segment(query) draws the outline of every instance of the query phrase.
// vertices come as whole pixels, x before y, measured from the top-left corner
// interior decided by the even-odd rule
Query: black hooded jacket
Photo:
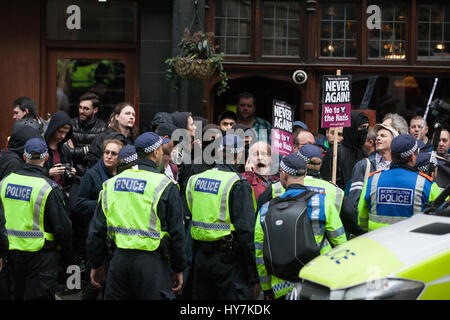
[[[343,141],[338,146],[337,162],[336,183],[340,188],[344,190],[348,181],[351,180],[353,168],[358,161],[368,156],[367,155],[363,147],[367,134],[367,130],[358,130],[359,126],[366,123],[369,123],[369,119],[365,113],[357,111],[351,111],[351,127],[343,127]],[[330,147],[324,157],[321,169],[322,179],[330,181],[332,180],[333,148]]]
[[[68,114],[63,111],[57,111],[51,118],[49,122],[48,127],[44,135],[47,146],[50,138],[59,128],[65,125],[70,125],[70,130],[62,141],[58,143],[57,151],[58,151],[62,164],[70,164],[70,166],[73,166],[71,153],[70,149],[67,145],[66,142],[71,138],[73,130],[71,122],[71,119]],[[49,159],[45,162],[44,167],[48,170],[55,165],[52,151],[49,146]],[[67,177],[68,176],[63,176],[63,185],[66,190],[72,183],[72,179]]]
[[[25,144],[29,139],[34,138],[41,138],[39,131],[28,125],[19,121],[14,124],[10,138],[7,147],[1,152],[0,157],[0,180],[1,180],[11,173],[16,172],[22,169],[24,165],[23,156],[24,148]]]

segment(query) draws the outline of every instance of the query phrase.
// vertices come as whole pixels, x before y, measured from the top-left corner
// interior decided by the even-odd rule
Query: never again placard
[[[347,127],[351,126],[351,76],[347,75],[343,76],[323,76],[323,93],[322,116],[322,128],[337,127]]]
[[[279,101],[273,98],[273,102],[272,107],[273,107],[272,136],[272,148],[273,152],[282,155],[288,155],[292,153],[293,149],[293,138],[292,134],[294,113],[293,109],[290,105],[283,101]]]

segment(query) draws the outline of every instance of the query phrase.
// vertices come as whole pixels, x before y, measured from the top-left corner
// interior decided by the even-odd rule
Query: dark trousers
[[[194,242],[194,247],[193,266],[190,272],[193,272],[192,287],[192,298],[196,300],[251,300],[250,283],[248,277],[248,271],[243,259],[237,254],[233,262],[229,263],[225,263],[221,260],[219,248],[213,248],[209,250],[206,248],[200,248]]]
[[[107,278],[104,300],[129,300],[133,299],[146,300],[158,300],[175,299],[175,296],[171,289],[171,276],[167,259],[163,259],[159,253],[137,250],[127,250],[118,248],[114,250],[114,255],[110,263]]]
[[[8,265],[14,284],[14,300],[54,300],[58,276],[58,266],[59,254],[55,249],[49,250],[42,250],[35,252],[27,252],[14,250],[9,252]]]

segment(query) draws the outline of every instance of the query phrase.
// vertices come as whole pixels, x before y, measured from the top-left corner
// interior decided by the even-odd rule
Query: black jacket
[[[127,144],[134,145],[134,138],[127,138],[122,134],[113,130],[112,128],[108,128],[100,134],[95,137],[89,148],[89,151],[87,155],[88,167],[90,168],[94,166],[99,160],[103,154],[103,142],[108,139],[116,139],[122,141],[124,145],[129,145]]]
[[[10,173],[18,171],[24,167],[23,155],[25,143],[32,138],[41,138],[39,131],[25,124],[18,122],[16,122],[13,127],[11,135],[6,149],[2,150],[0,157],[0,180],[6,177]]]
[[[17,174],[27,176],[38,177],[46,180],[52,187],[52,191],[50,192],[45,205],[44,218],[44,231],[54,235],[56,242],[46,240],[44,248],[56,248],[56,244],[59,244],[64,251],[70,252],[72,248],[71,242],[72,240],[72,225],[68,213],[68,209],[65,204],[67,202],[60,186],[59,186],[52,180],[47,177],[47,171],[45,168],[35,165],[29,164],[25,164],[23,169],[15,173]],[[4,213],[3,203],[0,202],[0,218]]]
[[[81,181],[78,191],[78,196],[76,200],[76,206],[75,210],[79,213],[85,216],[86,218],[91,219],[93,215],[96,208],[99,196],[99,193],[102,189],[103,182],[109,178],[113,177],[106,168],[103,163],[102,158],[97,164],[86,172]]]
[[[256,218],[255,209],[253,204],[252,189],[246,178],[241,175],[236,167],[232,165],[222,164],[216,164],[214,168],[223,171],[237,173],[241,179],[235,183],[230,191],[229,208],[230,216],[230,220],[236,229],[235,234],[237,237],[241,257],[247,265],[254,265],[254,231]]]
[[[101,134],[105,129],[105,123],[103,120],[96,118],[88,122],[81,121],[79,117],[71,119],[73,131],[72,136],[72,141],[75,149],[71,149],[72,157],[74,165],[77,171],[77,176],[83,176],[87,170],[88,164],[88,160],[87,155],[91,144],[97,135]]]
[[[67,124],[70,125],[70,130],[64,139],[60,142],[58,144],[57,150],[61,159],[61,163],[73,165],[71,152],[69,148],[66,143],[71,137],[73,131],[70,117],[63,111],[57,111],[52,117],[49,122],[49,124],[44,136],[48,147],[48,142],[53,133],[59,128]],[[55,165],[52,151],[49,146],[48,149],[49,159],[45,162],[44,167],[48,169],[48,170]],[[70,178],[63,174],[63,186],[66,191],[69,190],[73,182],[73,178]]]
[[[163,192],[158,203],[157,208],[158,216],[161,223],[161,231],[167,231],[170,235],[170,243],[169,247],[171,267],[174,272],[182,272],[185,268],[187,263],[185,245],[185,235],[183,223],[183,207],[178,188],[175,184],[171,183]],[[98,204],[95,211],[94,216],[90,223],[86,247],[88,260],[91,261],[93,269],[101,266],[106,256],[106,252],[107,222],[101,204]],[[153,161],[145,159],[138,159],[138,169],[158,173],[160,173]]]
[[[358,128],[361,124],[369,123],[368,117],[362,112],[352,111],[351,116],[351,127],[345,127],[343,130],[343,141],[338,144],[337,159],[336,183],[341,189],[345,190],[347,182],[351,180],[353,168],[358,161],[368,156],[363,147],[367,134],[367,130],[363,131],[359,131]],[[333,153],[333,147],[330,146],[324,157],[322,164],[321,171],[322,178],[328,181],[332,181]]]

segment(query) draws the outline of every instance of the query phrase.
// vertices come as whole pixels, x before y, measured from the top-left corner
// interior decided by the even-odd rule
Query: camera
[[[436,120],[441,126],[445,128],[449,128],[450,126],[450,104],[447,103],[439,99],[436,99],[431,102],[430,106],[430,110],[432,114]]]
[[[295,83],[301,85],[299,84],[304,84],[307,80],[307,75],[305,71],[301,70],[296,70],[293,74],[292,79],[294,82]]]
[[[58,163],[60,164],[56,164],[55,166],[60,167],[64,167],[65,169],[64,175],[65,177],[71,179],[69,178],[73,178],[73,175],[70,169],[71,169],[71,165],[68,163]]]

